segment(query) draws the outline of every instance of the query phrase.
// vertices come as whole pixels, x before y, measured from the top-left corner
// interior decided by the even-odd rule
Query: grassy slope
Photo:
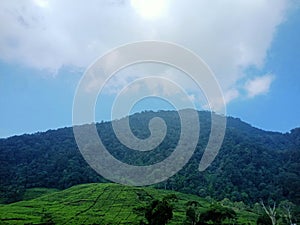
[[[48,194],[49,194],[59,191],[58,189],[50,188],[31,188],[26,190],[22,199],[25,200],[29,200],[34,199],[43,195]]]
[[[39,224],[45,221],[46,218],[51,218],[56,224],[137,224],[144,217],[133,209],[136,207],[147,205],[151,200],[152,197],[156,199],[161,199],[168,194],[175,193],[179,200],[174,205],[173,218],[169,224],[182,224],[185,218],[185,203],[192,200],[200,203],[202,212],[211,204],[204,199],[196,196],[171,191],[159,190],[147,187],[139,188],[126,186],[115,184],[83,184],[61,191],[57,191],[45,194],[40,197],[7,205],[0,205],[0,224],[23,224],[28,223]],[[245,211],[239,211],[235,209],[239,218],[239,222],[254,224],[258,215]]]

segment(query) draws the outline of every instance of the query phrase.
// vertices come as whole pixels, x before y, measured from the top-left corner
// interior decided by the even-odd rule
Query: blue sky
[[[48,130],[72,125],[72,105],[76,88],[86,68],[97,58],[112,48],[129,42],[147,40],[159,40],[173,42],[187,47],[203,58],[214,72],[223,91],[228,115],[238,117],[254,126],[267,130],[286,132],[293,128],[300,126],[300,107],[299,103],[300,91],[300,6],[298,1],[278,0],[272,1],[272,8],[269,1],[228,1],[225,6],[221,2],[199,1],[163,1],[163,4],[153,0],[156,5],[140,5],[132,1],[116,1],[110,0],[92,1],[87,5],[83,3],[76,5],[71,1],[56,1],[36,0],[23,2],[11,1],[1,1],[0,6],[0,67],[0,137]],[[103,95],[103,99],[97,105],[95,118],[99,120],[110,120],[110,107],[116,93],[134,78],[133,72],[129,70],[120,74],[108,84],[108,91]],[[133,111],[148,109],[169,109],[169,103],[149,99],[134,107]],[[182,76],[171,70],[153,68],[145,68],[148,74],[154,71],[180,82]],[[197,105],[201,108],[201,96],[191,85],[185,85],[186,90]]]

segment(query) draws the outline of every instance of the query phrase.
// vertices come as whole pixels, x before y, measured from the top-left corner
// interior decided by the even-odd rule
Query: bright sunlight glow
[[[131,4],[132,6],[136,11],[139,14],[144,18],[147,19],[155,19],[161,16],[165,13],[166,6],[167,4],[167,0],[131,0]]]
[[[49,6],[49,2],[46,0],[34,0],[35,4],[40,7],[43,8],[47,8]]]

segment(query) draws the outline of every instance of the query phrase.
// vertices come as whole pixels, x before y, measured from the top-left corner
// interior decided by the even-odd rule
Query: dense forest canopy
[[[196,151],[190,161],[179,173],[165,181],[154,186],[169,189],[198,195],[204,197],[208,196],[218,200],[227,198],[236,202],[242,201],[247,204],[253,204],[262,200],[272,200],[276,201],[287,200],[300,205],[300,128],[293,129],[290,133],[267,132],[253,127],[239,119],[228,117],[225,138],[222,146],[216,158],[206,171],[198,172],[198,166],[209,137],[210,129],[210,112],[200,111],[199,116],[201,130]],[[46,132],[16,136],[0,140],[0,198],[2,202],[12,202],[21,200],[26,189],[34,187],[43,187],[64,189],[76,184],[96,182],[108,182],[104,178],[97,174],[84,160],[77,147],[73,134],[72,128],[64,128],[56,130],[50,130]],[[146,152],[132,151],[120,143],[113,131],[111,122],[102,122],[96,124],[101,139],[109,151],[118,159],[133,165],[149,165],[162,160],[170,154],[176,146],[180,133],[180,123],[178,113],[174,111],[162,111],[156,112],[146,111],[130,116],[130,123],[132,131],[138,138],[145,138],[149,136],[148,122],[154,117],[160,117],[165,120],[167,127],[167,133],[165,139],[156,149]]]

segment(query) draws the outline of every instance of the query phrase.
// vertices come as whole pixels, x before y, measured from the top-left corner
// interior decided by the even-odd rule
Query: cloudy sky
[[[214,73],[221,87],[226,105],[227,115],[237,117],[257,127],[267,130],[286,132],[295,127],[300,126],[300,107],[299,103],[300,91],[300,2],[296,0],[219,0],[215,1],[195,0],[93,0],[89,1],[29,0],[22,1],[10,0],[0,2],[0,138],[17,134],[28,133],[72,125],[72,105],[76,88],[85,71],[94,61],[105,53],[118,46],[137,41],[152,40],[171,42],[188,48],[204,60]],[[162,76],[181,84],[198,109],[206,109],[202,93],[176,69],[165,66],[148,64],[124,69],[108,82],[101,101],[97,102],[96,120],[109,120],[112,101],[119,91],[142,74]],[[162,101],[149,99],[139,105],[135,106],[135,110],[152,109],[168,109],[169,105]],[[148,90],[174,95],[163,83],[156,85],[146,85]],[[138,88],[131,88],[138,93]]]

